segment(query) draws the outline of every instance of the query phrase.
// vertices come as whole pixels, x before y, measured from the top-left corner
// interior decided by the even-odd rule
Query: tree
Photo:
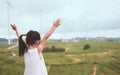
[[[83,48],[83,50],[87,50],[91,48],[92,47],[88,44],[85,44]]]

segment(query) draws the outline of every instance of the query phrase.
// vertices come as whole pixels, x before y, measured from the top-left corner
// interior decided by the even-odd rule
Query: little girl
[[[42,53],[43,50],[46,44],[47,40],[54,31],[61,23],[60,24],[61,20],[59,19],[57,19],[53,24],[53,25],[50,29],[44,36],[42,40],[41,39],[40,34],[36,31],[31,30],[26,34],[19,35],[19,33],[17,27],[16,28],[15,24],[11,24],[12,29],[16,32],[16,34],[19,39],[19,56],[24,56],[25,68],[24,75],[48,75],[46,67]],[[22,38],[24,36],[26,36],[26,43],[24,42]]]

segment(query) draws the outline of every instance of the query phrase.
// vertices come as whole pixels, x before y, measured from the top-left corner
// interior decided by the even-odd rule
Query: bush
[[[61,48],[55,48],[57,47],[53,46],[50,48],[48,47],[44,48],[43,52],[45,53],[46,52],[65,52],[65,49],[60,47]]]
[[[91,48],[92,47],[88,44],[85,44],[83,48],[83,50],[87,50]]]

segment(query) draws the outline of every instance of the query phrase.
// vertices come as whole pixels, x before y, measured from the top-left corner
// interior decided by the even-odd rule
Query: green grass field
[[[66,50],[66,52],[60,52],[52,53],[54,52],[48,53],[43,53],[44,58],[47,66],[47,68],[49,75],[92,75],[94,71],[93,69],[96,69],[96,75],[119,75],[120,73],[120,42],[115,41],[97,40],[92,40],[94,41],[89,41],[71,42],[64,42],[52,41],[48,41],[47,46],[45,47],[50,47],[54,45],[55,46],[59,48],[60,47],[65,48]],[[18,54],[18,48],[15,48],[14,50],[17,55],[15,57],[10,54],[7,49],[10,46],[6,44],[0,44],[0,75],[23,75],[24,69],[24,64],[23,57],[19,57]],[[83,48],[85,44],[89,44],[91,47],[91,48],[87,50],[83,50]]]

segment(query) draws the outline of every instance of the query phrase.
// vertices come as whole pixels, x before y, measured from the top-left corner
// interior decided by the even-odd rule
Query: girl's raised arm
[[[54,21],[53,25],[47,33],[46,33],[41,41],[40,45],[38,47],[39,52],[41,52],[44,48],[46,44],[47,40],[55,30],[57,27],[61,25],[61,19],[59,17],[58,19]]]
[[[15,24],[10,24],[13,30],[15,31],[18,38],[20,37],[20,35],[17,28]]]

